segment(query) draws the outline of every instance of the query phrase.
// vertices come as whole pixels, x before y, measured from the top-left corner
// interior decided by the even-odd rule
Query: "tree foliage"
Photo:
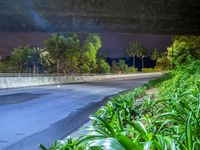
[[[144,57],[148,56],[147,55],[147,49],[142,45],[143,44],[137,41],[131,41],[129,44],[127,51],[128,55],[132,57],[133,57],[133,67],[135,67],[135,56],[139,57],[141,59],[142,63],[142,69],[144,66]]]
[[[112,61],[112,72],[117,73],[123,73],[128,72],[128,66],[125,62],[124,60],[119,60],[119,62],[115,61]]]
[[[51,59],[53,60],[52,63],[56,68],[57,72],[58,72],[62,71],[60,69],[63,64],[64,59],[64,55],[62,55],[66,52],[67,48],[66,41],[65,37],[56,33],[57,34],[53,34],[43,43],[45,43],[46,49],[49,53]]]
[[[168,48],[168,57],[171,63],[176,64],[176,65],[186,63],[190,61],[192,59],[200,59],[200,37],[196,36],[177,36],[174,38],[174,42],[173,42],[171,47]]]
[[[17,72],[31,72],[35,73],[38,72],[38,69],[41,64],[42,66],[42,54],[41,56],[42,51],[44,50],[36,46],[32,46],[26,45],[28,46],[20,46],[17,48],[15,48],[11,56],[7,61],[8,62],[4,61],[4,62],[9,69],[7,70],[10,72],[16,71]]]
[[[95,71],[97,67],[97,53],[98,51],[101,47],[101,42],[100,38],[98,34],[89,34],[85,41],[84,42],[84,46],[82,50],[81,51],[81,59],[80,57],[81,66],[80,64],[81,69],[80,69],[82,73],[88,73],[95,72]]]
[[[62,35],[56,33],[51,35],[44,43],[46,48],[42,49],[36,46],[22,46],[15,48],[9,60],[1,64],[1,68],[9,68],[8,72],[30,72],[30,70],[35,73],[39,71],[46,71],[52,73],[93,73],[100,72],[104,73],[110,71],[110,67],[108,63],[104,60],[100,60],[97,63],[97,56],[98,52],[101,47],[101,40],[99,34],[88,34],[83,42],[82,46],[78,34],[71,33],[66,36]]]
[[[149,70],[156,71],[167,70],[171,68],[171,65],[169,59],[168,60],[167,53],[165,52],[160,52],[159,50],[155,48],[150,54],[150,56],[149,54],[150,58],[156,62],[156,65],[153,70],[151,67]],[[146,68],[144,69],[142,69],[148,71],[148,69]]]
[[[150,55],[149,55],[152,60],[157,61],[160,57],[161,59],[161,55],[162,55],[160,51],[156,48],[154,49],[153,50]]]
[[[62,72],[67,73],[72,73],[77,72],[75,73],[79,72],[79,68],[80,52],[80,40],[78,35],[74,33],[70,33],[66,39],[67,50],[66,51],[64,54],[65,58],[63,67],[62,68]]]
[[[105,59],[101,58],[98,58],[97,63],[97,72],[100,73],[110,73],[111,68],[109,64],[107,63]]]
[[[158,59],[157,58],[156,67],[158,70],[169,70],[171,68],[171,64],[168,58],[166,53],[162,53]]]
[[[141,44],[137,41],[131,41],[128,46],[127,52],[129,56],[133,58],[133,67],[135,67],[135,58],[137,51],[141,48]]]

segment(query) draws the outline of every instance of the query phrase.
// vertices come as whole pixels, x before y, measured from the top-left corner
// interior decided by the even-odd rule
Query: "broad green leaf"
[[[150,150],[152,144],[153,143],[149,141],[145,143],[144,148],[143,150]]]
[[[168,144],[168,149],[171,150],[176,150],[176,147],[174,142],[171,138],[167,137],[165,137],[166,140]]]
[[[90,148],[95,147],[99,147],[103,149],[104,150],[129,150],[125,148],[114,138],[107,138],[105,139],[97,140],[93,140],[88,143],[88,147]]]
[[[142,149],[139,143],[136,143],[132,141],[132,140],[125,136],[120,134],[119,133],[116,137],[117,139],[123,146],[124,147],[128,150],[141,150]]]
[[[108,129],[113,137],[115,136],[115,131],[114,130],[107,121],[97,116],[93,115],[92,114],[89,118],[96,121],[102,123],[100,124],[104,125],[104,127]]]
[[[147,135],[148,133],[146,130],[146,129],[143,124],[139,121],[132,122],[128,121],[129,124],[141,134],[142,138],[146,140],[147,142],[149,140]]]
[[[192,150],[192,137],[191,124],[191,120],[192,112],[190,112],[187,118],[185,130],[186,134],[186,138],[187,148],[188,150]]]

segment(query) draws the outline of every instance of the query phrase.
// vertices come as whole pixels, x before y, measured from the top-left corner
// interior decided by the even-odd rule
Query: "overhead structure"
[[[72,31],[83,32],[125,32],[130,33],[134,32],[147,33],[174,34],[200,34],[200,0],[0,0],[0,31],[5,31],[14,32],[25,31],[60,32],[68,32]]]

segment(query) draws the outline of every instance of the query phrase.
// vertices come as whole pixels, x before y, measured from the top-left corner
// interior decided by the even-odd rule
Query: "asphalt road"
[[[88,121],[88,116],[96,111],[100,107],[105,104],[108,99],[106,96],[112,95],[127,90],[134,88],[147,82],[150,78],[142,78],[144,79],[121,80],[114,80],[85,83],[60,85],[46,86],[23,88],[4,90],[0,90],[0,150],[36,150],[38,149],[37,145],[41,143],[49,146],[57,139],[62,139],[77,129],[82,125]]]

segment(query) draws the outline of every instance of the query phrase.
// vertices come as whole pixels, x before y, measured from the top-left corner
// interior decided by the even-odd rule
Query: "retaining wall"
[[[26,76],[20,77],[21,76],[15,77],[0,77],[0,89],[15,88],[21,87],[36,86],[48,85],[59,84],[73,83],[80,82],[84,82],[95,81],[113,79],[119,80],[124,79],[145,78],[146,77],[157,77],[163,75],[163,73],[159,72],[155,72],[157,73],[144,73],[126,74],[108,75],[86,75],[82,76],[78,75],[74,76],[75,75],[61,76],[51,76],[25,77]]]

